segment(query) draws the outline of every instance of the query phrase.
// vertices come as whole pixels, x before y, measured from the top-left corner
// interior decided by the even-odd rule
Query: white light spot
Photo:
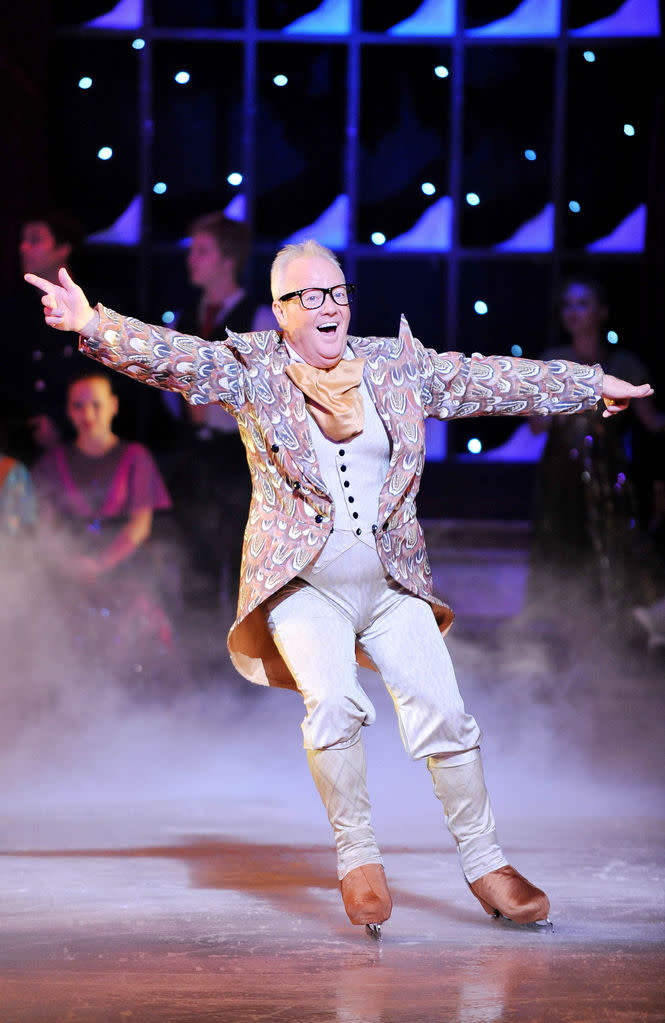
[[[136,50],[142,50],[145,46],[145,40],[141,38],[135,38],[132,42],[132,47]]]
[[[482,450],[482,444],[479,438],[470,438],[467,444],[467,450],[472,454],[479,454]]]
[[[517,344],[513,344],[511,348],[511,354],[515,357],[521,357],[523,354],[523,350],[521,346]]]
[[[611,344],[617,344],[619,339],[617,332],[610,330],[607,334],[607,341]]]
[[[486,315],[488,311],[488,307],[486,303],[481,300],[477,300],[474,304],[474,311],[479,315]]]
[[[480,199],[478,195],[474,192],[470,192],[466,194],[466,201],[469,205],[474,206],[478,205],[480,203]]]
[[[537,159],[537,155],[535,151],[531,149],[527,149],[524,153],[525,158],[529,161],[534,161]]]
[[[182,85],[187,84],[190,80],[190,73],[184,70],[176,73],[174,79],[177,83]]]
[[[227,181],[230,185],[234,186],[238,186],[242,183],[243,179],[243,175],[238,172],[231,172],[227,177]]]
[[[436,193],[436,188],[434,184],[430,182],[425,182],[421,184],[421,189],[424,194],[430,196]]]
[[[111,147],[105,146],[98,151],[97,155],[100,160],[106,161],[110,159],[113,155],[113,151]]]
[[[584,60],[590,63],[595,62],[596,58],[595,53],[590,50],[586,50],[583,54]]]
[[[174,322],[175,318],[175,312],[168,310],[163,313],[161,319],[164,324],[170,324]]]
[[[635,127],[630,124],[624,124],[623,129],[625,136],[631,137],[635,135]]]
[[[372,243],[378,246],[383,245],[386,241],[386,236],[381,232],[377,231],[372,233],[371,238]]]
[[[579,202],[571,200],[568,205],[571,212],[575,213],[579,213],[581,210],[581,206]]]
[[[155,183],[153,187],[153,192],[159,195],[164,194],[167,190],[167,186],[165,182],[159,182]]]
[[[441,79],[445,79],[449,76],[449,72],[448,68],[442,65],[439,65],[434,68],[434,72],[437,77]]]
[[[273,82],[276,86],[281,87],[285,87],[288,83],[288,77],[282,74],[278,74],[273,78]]]
[[[80,79],[78,83],[78,87],[83,90],[87,90],[91,88],[93,83],[92,77],[85,76]]]

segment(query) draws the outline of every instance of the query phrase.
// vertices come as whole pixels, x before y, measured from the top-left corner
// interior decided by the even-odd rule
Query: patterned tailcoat
[[[182,393],[192,405],[219,402],[236,417],[247,454],[253,492],[244,541],[237,616],[227,642],[235,668],[253,682],[295,688],[295,684],[268,631],[263,602],[302,571],[321,551],[334,525],[335,508],[321,475],[312,442],[304,398],[284,371],[290,356],[279,332],[229,333],[226,342],[209,342],[125,317],[99,305],[100,324],[92,338],[81,338],[80,351],[147,384]],[[602,369],[560,360],[546,363],[525,359],[442,353],[423,348],[402,317],[398,338],[347,338],[354,355],[365,359],[364,379],[390,440],[390,466],[380,494],[376,538],[378,554],[388,574],[405,588],[430,603],[443,633],[454,618],[450,608],[433,595],[431,572],[415,504],[424,464],[425,417],[449,418],[487,414],[526,415],[579,412],[595,406],[602,392]]]

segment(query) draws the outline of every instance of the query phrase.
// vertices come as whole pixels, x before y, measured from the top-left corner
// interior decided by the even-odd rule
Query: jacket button
[[[344,480],[344,487],[346,488],[350,487],[350,483],[347,479],[345,482]]]
[[[341,448],[343,449],[339,449],[339,453],[338,451],[339,456],[344,456],[345,452],[345,449]]]
[[[295,490],[299,490],[301,485],[300,485],[299,481],[295,481],[293,484],[293,489]]]
[[[345,466],[347,465],[343,464],[340,467],[340,471],[343,472],[345,472],[347,467]]]
[[[279,445],[275,444],[274,443],[271,447],[271,450],[274,452],[278,452],[279,450]]]
[[[375,524],[373,524],[371,528],[373,534],[376,534],[377,530],[377,525]]]
[[[354,501],[354,497],[350,495],[348,499],[349,503],[353,503]]]
[[[363,529],[359,528],[355,530],[356,535],[360,536],[362,532],[362,530]]]
[[[317,514],[315,517],[315,521],[316,523],[320,523],[323,521],[323,517],[321,514]]]

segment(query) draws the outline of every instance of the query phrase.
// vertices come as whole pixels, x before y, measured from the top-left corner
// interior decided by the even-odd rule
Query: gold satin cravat
[[[365,360],[361,358],[341,360],[336,366],[329,370],[313,367],[306,363],[295,362],[286,365],[286,373],[305,396],[307,407],[321,429],[329,438],[337,442],[348,439],[362,432],[364,423],[363,402],[358,386],[362,378]]]

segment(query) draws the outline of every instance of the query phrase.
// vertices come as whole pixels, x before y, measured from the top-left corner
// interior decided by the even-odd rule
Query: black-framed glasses
[[[302,307],[308,310],[317,309],[323,305],[326,296],[328,293],[336,304],[342,306],[347,306],[353,301],[355,290],[355,284],[343,284],[328,288],[310,288],[294,291],[281,296],[278,300],[284,302],[297,297],[300,301]]]

